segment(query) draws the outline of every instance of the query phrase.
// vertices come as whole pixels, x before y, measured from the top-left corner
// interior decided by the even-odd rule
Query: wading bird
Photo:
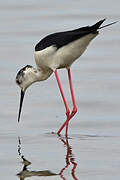
[[[66,126],[66,137],[68,133],[68,124],[70,120],[75,114],[77,111],[77,109],[74,95],[72,83],[71,74],[70,68],[73,62],[81,56],[93,38],[94,39],[99,33],[98,29],[99,30],[107,26],[109,26],[115,23],[117,22],[115,22],[111,23],[101,27],[100,28],[101,24],[106,20],[104,19],[91,26],[82,27],[74,30],[67,31],[54,33],[47,36],[40,41],[35,47],[35,53],[34,51],[35,60],[37,67],[38,68],[35,68],[30,65],[28,65],[21,69],[17,74],[16,79],[16,83],[20,86],[21,90],[20,107],[19,105],[18,123],[19,121],[25,92],[28,87],[32,84],[39,81],[43,81],[49,78],[52,73],[54,72],[63,100],[65,106],[67,119],[58,131],[57,134],[59,135],[63,128]],[[57,70],[62,68],[66,68],[68,72],[68,76],[71,94],[73,106],[73,110],[72,110],[71,114],[64,95],[60,81],[58,75]]]

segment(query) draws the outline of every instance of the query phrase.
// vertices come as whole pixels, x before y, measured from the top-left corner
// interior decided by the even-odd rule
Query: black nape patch
[[[27,69],[25,68],[32,68],[32,66],[31,65],[27,65],[22,69],[25,70]]]
[[[27,65],[24,67],[20,70],[18,70],[20,71],[16,74],[19,75],[25,71],[27,67],[28,68],[32,68],[32,66],[31,65]]]
[[[20,84],[19,80],[20,76],[24,76],[24,71],[28,68],[32,68],[32,66],[30,65],[26,65],[26,66],[22,68],[22,69],[18,71],[16,78],[16,83],[19,84]]]

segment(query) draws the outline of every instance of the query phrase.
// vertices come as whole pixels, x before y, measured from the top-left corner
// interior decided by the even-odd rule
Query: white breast
[[[38,67],[42,69],[46,69],[46,70],[50,68],[50,69],[54,70],[60,68],[66,68],[70,66],[77,58],[81,56],[87,47],[91,40],[95,38],[98,35],[96,34],[91,34],[87,35],[66,45],[62,47],[57,50],[58,49],[54,46],[51,46],[40,51],[35,51],[34,56],[35,54],[35,60]]]

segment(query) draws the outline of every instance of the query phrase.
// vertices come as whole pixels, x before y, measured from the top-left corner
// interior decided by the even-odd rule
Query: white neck
[[[42,81],[47,79],[52,73],[53,71],[49,69],[50,70],[45,71],[38,69],[33,68],[35,67],[29,67],[31,68],[27,68],[24,70],[24,74],[23,71],[21,73],[18,78],[19,82],[20,82],[19,85],[24,92],[31,84],[32,84],[38,81]]]
[[[37,69],[36,70],[35,74],[36,78],[36,81],[42,81],[48,79],[49,76],[51,75],[53,71],[49,69],[50,70],[45,71]]]

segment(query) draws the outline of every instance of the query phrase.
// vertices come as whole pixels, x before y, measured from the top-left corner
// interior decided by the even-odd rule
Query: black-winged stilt
[[[26,90],[29,86],[35,82],[45,80],[54,72],[57,81],[63,100],[65,106],[67,119],[58,131],[57,134],[59,135],[63,128],[66,126],[66,137],[68,133],[68,123],[70,119],[74,116],[77,111],[77,110],[73,89],[70,68],[73,62],[82,55],[92,39],[93,39],[99,34],[98,30],[107,26],[109,26],[115,23],[117,22],[115,22],[111,23],[101,27],[100,28],[101,24],[106,20],[104,19],[91,26],[88,26],[69,31],[55,33],[47,36],[38,43],[35,47],[35,52],[34,52],[37,69],[29,65],[26,66],[19,71],[16,77],[16,83],[20,86],[21,90],[20,106],[19,109],[18,121],[19,123],[22,106],[24,95]],[[73,106],[73,111],[72,109],[71,115],[64,95],[60,81],[58,76],[57,69],[61,69],[62,68],[66,68],[68,72],[68,76],[71,94]]]

